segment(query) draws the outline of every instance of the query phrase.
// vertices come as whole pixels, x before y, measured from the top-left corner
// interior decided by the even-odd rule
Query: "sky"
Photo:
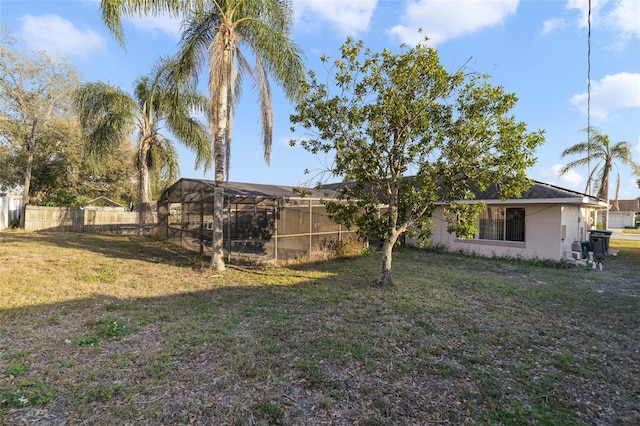
[[[452,73],[463,66],[468,70],[491,75],[491,83],[517,95],[519,101],[513,112],[517,120],[526,123],[528,131],[545,130],[546,142],[536,150],[537,162],[527,173],[530,178],[581,192],[585,189],[587,169],[578,169],[560,177],[558,171],[563,165],[577,157],[561,157],[563,150],[586,139],[585,129],[588,123],[615,142],[626,141],[631,144],[634,160],[640,163],[640,0],[592,0],[590,52],[590,113],[587,119],[588,63],[588,0],[292,0],[294,11],[294,27],[291,38],[304,51],[305,68],[326,75],[318,59],[324,54],[338,60],[341,46],[349,36],[362,41],[375,52],[386,48],[399,53],[402,42],[411,47],[420,41],[419,28],[429,37],[428,46],[436,48],[442,64]],[[25,50],[43,50],[52,55],[65,55],[77,67],[84,82],[99,81],[112,83],[131,93],[135,79],[150,72],[158,57],[176,54],[180,37],[180,21],[166,16],[124,19],[126,50],[119,45],[101,20],[99,0],[1,0],[0,21]],[[245,88],[236,114],[232,145],[230,181],[297,186],[310,179],[303,170],[320,170],[332,159],[315,156],[298,147],[290,147],[288,141],[304,135],[291,133],[289,117],[294,110],[275,83],[272,87],[275,122],[271,163],[267,166],[263,159],[256,92],[250,87]],[[613,170],[611,193],[614,198],[615,172],[621,175],[619,199],[639,198],[640,190],[630,168],[623,166]],[[177,144],[182,177],[213,179],[213,171],[195,170],[195,156]],[[202,89],[205,93],[206,73],[201,71]]]

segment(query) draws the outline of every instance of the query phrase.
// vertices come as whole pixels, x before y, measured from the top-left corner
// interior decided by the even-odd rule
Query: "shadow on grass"
[[[134,259],[154,263],[165,262],[179,266],[201,267],[204,259],[198,254],[167,243],[153,237],[142,237],[126,235],[106,234],[70,233],[54,232],[38,232],[6,231],[0,233],[0,247],[4,244],[38,243],[46,247],[56,247],[83,250],[112,258],[123,259]]]

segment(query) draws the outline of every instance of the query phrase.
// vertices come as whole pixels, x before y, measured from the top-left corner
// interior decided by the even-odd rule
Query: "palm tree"
[[[581,142],[564,150],[561,155],[562,158],[569,156],[582,156],[581,158],[572,161],[563,166],[560,170],[560,176],[569,172],[569,171],[579,167],[589,166],[593,167],[588,178],[586,192],[588,192],[591,180],[595,177],[595,185],[597,197],[604,200],[609,201],[609,190],[610,174],[614,165],[617,169],[616,161],[622,164],[629,165],[635,170],[639,167],[632,159],[631,143],[624,141],[618,142],[612,145],[608,136],[601,133],[594,129],[588,129],[589,139],[585,142]],[[606,230],[608,219],[608,210],[604,214],[603,226]],[[617,205],[618,190],[616,188],[616,203]],[[619,172],[617,183],[619,188]]]
[[[150,175],[159,176],[165,180],[172,181],[176,179],[178,174],[177,154],[172,141],[159,132],[163,127],[167,128],[186,146],[196,152],[196,166],[210,167],[211,154],[206,127],[190,114],[195,110],[205,111],[209,101],[191,86],[173,84],[168,73],[170,62],[163,59],[152,77],[142,76],[135,81],[133,97],[115,86],[100,82],[87,83],[80,86],[74,94],[74,104],[84,134],[86,138],[88,151],[95,155],[114,148],[129,137],[133,131],[137,131],[135,163],[138,175],[137,191],[140,233],[146,223],[152,197]]]
[[[247,76],[254,82],[258,92],[262,127],[262,142],[265,161],[269,164],[273,135],[273,116],[269,76],[279,83],[289,99],[296,99],[305,76],[300,50],[289,37],[292,20],[292,9],[289,0],[159,0],[152,2],[144,0],[102,0],[103,21],[119,41],[124,44],[121,15],[129,16],[164,13],[184,16],[182,37],[174,75],[179,78],[189,76],[195,82],[204,64],[208,64],[208,89],[211,101],[210,121],[213,140],[215,168],[215,178],[212,267],[217,270],[225,270],[222,247],[224,195],[224,183],[228,179],[231,141],[235,106],[240,97],[242,77]],[[240,47],[252,53],[256,62],[252,66]]]

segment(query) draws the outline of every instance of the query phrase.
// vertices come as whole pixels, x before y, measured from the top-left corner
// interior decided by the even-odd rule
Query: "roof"
[[[613,206],[610,211],[629,212],[640,212],[640,198],[636,199],[626,200],[618,200],[618,209],[615,208],[615,201],[610,199],[610,202]]]
[[[86,206],[104,206],[113,207],[124,208],[126,207],[104,196],[100,196],[91,200],[86,203]]]
[[[549,203],[577,204],[603,208],[607,206],[605,202],[589,195],[534,180],[532,185],[527,191],[523,192],[520,198],[500,201],[497,185],[491,185],[484,191],[476,191],[476,197],[473,201],[483,201],[489,204],[500,203],[536,204]],[[224,191],[226,196],[233,198],[240,203],[254,199],[297,199],[301,198],[318,199],[335,198],[344,183],[337,183],[324,185],[322,190],[288,186],[249,183],[227,182]],[[179,202],[182,194],[193,194],[203,190],[205,198],[212,196],[215,185],[214,181],[209,180],[182,178],[166,190],[161,197],[162,201]],[[171,195],[173,190],[176,195]]]
[[[517,199],[505,200],[505,202],[536,203],[547,203],[551,202],[573,204],[581,204],[605,207],[606,203],[596,197],[579,192],[542,182],[533,180],[532,186],[521,194],[521,197]],[[484,191],[476,191],[476,200],[501,202],[497,185],[491,185]]]
[[[543,182],[532,180],[533,184],[528,190],[523,192],[520,198],[504,200],[500,200],[498,185],[494,184],[490,185],[486,190],[482,191],[473,188],[475,199],[468,202],[476,202],[483,201],[489,204],[506,203],[532,204],[553,203],[574,204],[605,208],[607,204],[596,197]],[[323,186],[326,188],[339,191],[341,187],[350,185],[350,183],[336,183]],[[436,204],[445,205],[448,201],[442,201]],[[413,179],[410,175],[404,179]]]

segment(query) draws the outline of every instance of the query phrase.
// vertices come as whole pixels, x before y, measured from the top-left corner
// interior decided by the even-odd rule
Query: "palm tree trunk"
[[[217,115],[214,142],[215,181],[214,196],[213,226],[211,267],[216,271],[225,271],[225,266],[223,256],[224,200],[224,191],[225,169],[227,154],[227,145],[229,100],[228,96],[229,86],[229,77],[227,73],[221,73],[221,78],[220,85],[217,89],[218,97],[214,112]],[[226,69],[230,69],[231,56],[229,49],[224,49],[224,59],[226,63]]]
[[[21,214],[20,215],[19,226],[21,229],[25,229],[26,210],[29,200],[30,184],[32,173],[33,162],[35,147],[35,133],[36,129],[37,119],[34,119],[30,138],[27,142],[27,150],[28,154],[23,191]]]
[[[148,143],[143,139],[136,158],[138,173],[138,186],[137,188],[138,204],[137,208],[138,212],[138,235],[142,235],[147,224],[151,211],[151,197],[152,199],[150,180],[147,159],[150,147]]]
[[[606,162],[604,166],[603,180],[600,193],[599,192],[598,197],[606,201],[607,207],[603,212],[602,219],[602,229],[607,230],[608,228],[609,206],[609,177],[612,167],[610,162]]]

